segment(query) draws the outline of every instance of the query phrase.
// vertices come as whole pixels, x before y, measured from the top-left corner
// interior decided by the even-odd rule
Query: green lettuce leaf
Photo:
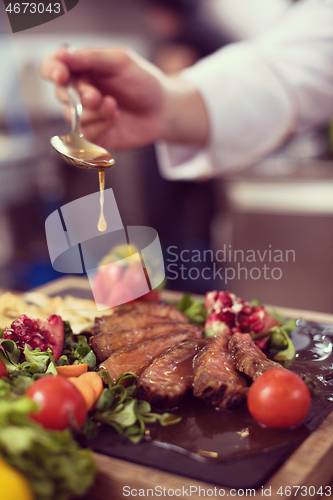
[[[177,307],[180,312],[182,312],[185,316],[189,318],[190,322],[199,325],[203,325],[207,317],[207,312],[204,306],[204,303],[200,300],[193,300],[190,294],[184,294],[179,302]]]
[[[84,494],[93,483],[96,469],[91,451],[82,449],[73,439],[70,431],[48,431],[28,418],[28,413],[36,409],[36,404],[28,398],[20,398],[15,400],[9,399],[0,399],[0,455],[11,465],[23,473],[28,480],[34,492],[36,500],[68,500],[74,496]]]

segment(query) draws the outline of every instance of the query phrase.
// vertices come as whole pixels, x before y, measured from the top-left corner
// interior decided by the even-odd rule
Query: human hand
[[[42,76],[56,85],[56,97],[66,105],[65,118],[70,122],[70,113],[66,89],[69,78],[74,77],[83,104],[82,125],[82,132],[87,139],[107,149],[120,150],[144,146],[161,139],[201,144],[207,140],[208,130],[208,119],[205,107],[199,93],[187,82],[179,78],[168,77],[156,67],[135,53],[120,48],[104,49],[86,49],[70,52],[62,47],[53,55],[44,60],[41,67]]]

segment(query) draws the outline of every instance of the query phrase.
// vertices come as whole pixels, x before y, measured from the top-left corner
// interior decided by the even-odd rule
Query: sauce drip
[[[104,197],[105,177],[105,173],[104,169],[99,169],[99,176],[100,196],[100,216],[99,218],[97,227],[100,232],[104,232],[107,228],[107,223],[105,219],[104,212]]]

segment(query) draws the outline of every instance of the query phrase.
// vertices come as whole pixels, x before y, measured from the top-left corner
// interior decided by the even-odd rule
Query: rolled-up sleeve
[[[206,148],[196,148],[188,145],[161,143],[156,145],[161,174],[168,179],[193,179],[222,175],[245,167],[252,164],[273,151],[295,132],[311,129],[328,122],[333,115],[333,0],[304,0],[291,7],[282,20],[272,29],[256,39],[232,44],[216,52],[183,72],[183,77],[194,85],[203,97],[210,119],[210,140]]]

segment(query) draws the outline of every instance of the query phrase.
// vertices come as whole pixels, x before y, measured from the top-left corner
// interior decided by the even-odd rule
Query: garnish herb
[[[91,416],[91,418],[97,426],[104,424],[111,426],[120,434],[127,436],[132,443],[136,443],[140,442],[145,433],[147,423],[154,423],[159,422],[162,427],[180,422],[181,418],[169,413],[160,414],[152,412],[150,404],[143,400],[138,400],[133,397],[136,385],[135,381],[137,377],[134,373],[129,372],[122,375],[113,386],[108,373],[105,370],[98,373],[108,380],[109,387],[104,390]],[[85,429],[87,433],[91,435],[96,432],[96,429],[90,425]],[[126,387],[121,382],[133,380],[132,384]]]
[[[96,366],[96,357],[93,351],[88,344],[87,338],[83,335],[74,336],[72,330],[68,321],[64,321],[64,327],[65,331],[64,344],[62,354],[57,362],[57,366],[69,365],[72,364],[81,364],[88,363],[88,370],[93,370]]]
[[[272,328],[270,332],[271,338],[271,348],[275,349],[274,348],[274,339],[278,337],[278,346],[280,346],[283,339],[284,341],[283,346],[284,348],[280,350],[274,356],[274,360],[281,361],[288,361],[292,360],[295,356],[295,348],[288,334],[283,327],[276,326]]]
[[[74,496],[83,494],[93,483],[96,470],[92,452],[86,449],[81,449],[73,439],[70,431],[47,431],[42,427],[28,418],[28,414],[36,408],[36,404],[28,398],[23,397],[16,399],[6,390],[11,386],[2,380],[0,382],[0,454],[8,463],[26,476],[34,492],[36,500],[67,500]]]
[[[36,378],[44,374],[57,374],[53,355],[51,349],[47,349],[47,351],[43,352],[38,348],[32,350],[26,345],[23,349],[17,346],[14,341],[8,339],[4,340],[0,340],[0,343],[4,351],[0,349],[0,358],[4,363],[11,377],[25,376],[29,376]],[[24,360],[20,362],[22,352]]]
[[[207,317],[207,312],[202,301],[198,300],[193,300],[190,293],[185,293],[177,305],[178,310],[183,313],[187,317],[188,317],[191,322],[192,323],[203,326]]]

